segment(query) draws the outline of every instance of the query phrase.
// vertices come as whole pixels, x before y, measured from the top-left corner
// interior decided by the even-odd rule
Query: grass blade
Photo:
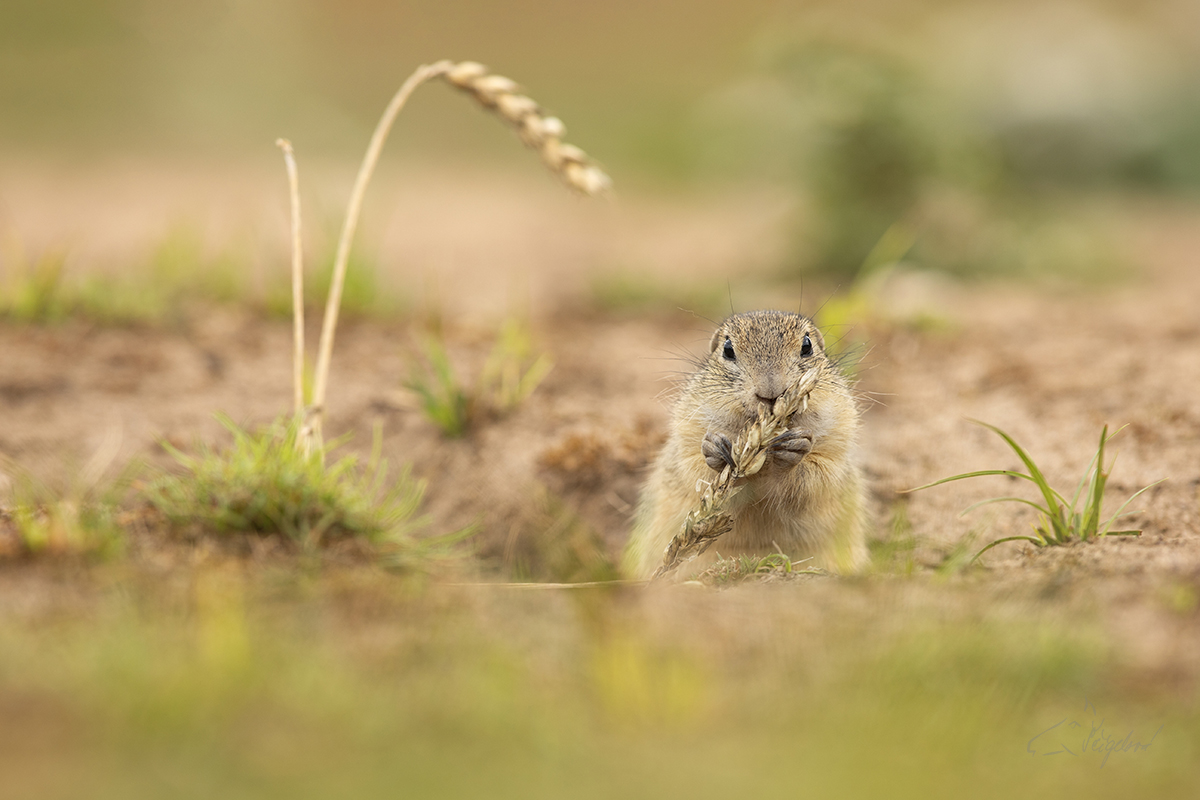
[[[990,476],[1004,476],[1022,479],[1037,483],[1031,476],[1026,474],[1008,470],[983,470],[958,475],[946,478],[911,489],[901,491],[902,494],[912,493],[951,482],[975,477]]]
[[[977,502],[969,506],[961,512],[960,516],[964,515],[975,509],[988,504],[1003,502],[1015,502],[1027,505],[1037,510],[1043,514],[1047,514],[1046,509],[1032,501],[1017,497],[1008,496],[992,498]]]
[[[1080,538],[1086,541],[1094,537],[1098,529],[1103,496],[1109,473],[1105,471],[1104,462],[1104,451],[1107,440],[1108,426],[1104,425],[1097,452],[1096,461],[1090,487],[1088,500],[1085,506],[1083,519],[1079,527]]]
[[[982,556],[987,551],[1001,544],[1012,541],[1022,540],[1031,542],[1037,546],[1044,546],[1044,542],[1034,537],[1021,535],[1005,537],[993,541],[978,551],[968,564],[972,564]]]
[[[1114,521],[1121,516],[1125,508],[1134,500],[1142,494],[1153,487],[1165,482],[1165,477],[1144,487],[1129,497],[1105,523],[1101,529],[1102,533],[1099,535],[1118,535],[1106,533]]]
[[[1050,487],[1044,475],[1024,449],[1009,435],[997,427],[978,420],[971,420],[991,430],[1002,438],[1018,456],[1029,470],[1030,478],[1038,487],[1046,501],[1047,506],[1057,518],[1061,506],[1066,504],[1065,499]]]
[[[1105,436],[1107,432],[1107,425],[1105,425],[1101,437],[1101,448],[1098,448],[1097,452],[1090,461],[1084,474],[1082,475],[1072,499],[1071,508],[1075,507],[1081,496],[1085,485],[1087,485],[1089,477],[1092,473],[1093,468],[1098,462],[1101,457],[1102,446],[1106,440]]]

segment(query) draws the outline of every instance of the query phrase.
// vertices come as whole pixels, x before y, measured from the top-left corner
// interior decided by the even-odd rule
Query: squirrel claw
[[[722,433],[710,432],[705,435],[701,448],[702,453],[708,466],[719,473],[727,466],[733,467],[734,463],[731,439]]]
[[[795,466],[811,451],[813,444],[812,432],[801,430],[789,430],[774,437],[768,444],[768,450],[775,458],[786,466]]]

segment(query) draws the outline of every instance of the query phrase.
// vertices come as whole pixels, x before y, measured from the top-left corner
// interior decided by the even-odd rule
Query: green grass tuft
[[[163,444],[184,470],[179,474],[162,474],[145,489],[146,499],[176,525],[195,525],[218,532],[240,531],[267,534],[276,533],[310,546],[333,538],[360,537],[372,542],[403,543],[425,520],[414,517],[423,497],[425,482],[413,479],[407,467],[390,483],[386,462],[381,459],[378,435],[370,461],[363,467],[351,454],[326,467],[324,458],[337,442],[307,456],[298,448],[299,424],[280,421],[251,434],[225,417],[218,418],[234,436],[232,445],[218,450],[201,444],[194,456]]]
[[[63,292],[62,271],[66,255],[60,251],[51,251],[43,254],[34,261],[24,261],[18,253],[9,260],[16,265],[10,268],[0,288],[0,317],[20,322],[35,323],[57,322],[69,315],[70,309]]]
[[[1039,512],[1039,520],[1034,526],[1034,534],[1004,537],[991,542],[976,553],[972,562],[997,545],[1011,541],[1027,541],[1039,547],[1060,546],[1079,541],[1089,541],[1105,536],[1138,536],[1142,531],[1130,530],[1111,531],[1112,525],[1134,499],[1161,481],[1143,487],[1126,500],[1113,515],[1102,521],[1101,505],[1112,465],[1104,466],[1104,448],[1111,437],[1105,424],[1101,434],[1097,451],[1070,501],[1049,485],[1043,473],[1024,449],[1009,435],[995,426],[975,421],[1000,436],[1013,450],[1030,472],[1026,473],[1010,470],[985,470],[966,473],[942,479],[909,491],[918,491],[954,481],[983,476],[1004,476],[1029,481],[1036,486],[1042,498],[1042,504],[1023,498],[1007,496],[988,499],[972,505],[964,510],[964,514],[982,505],[1000,502],[1015,502],[1030,506]],[[1083,506],[1077,509],[1082,498]]]
[[[417,396],[423,413],[448,437],[455,438],[465,435],[468,429],[486,416],[503,416],[513,411],[532,395],[553,367],[553,362],[546,353],[536,354],[528,327],[517,319],[510,319],[503,324],[477,379],[469,385],[458,378],[450,361],[441,333],[424,336],[420,342],[423,359],[413,366],[405,386]]]
[[[429,336],[422,339],[420,345],[425,361],[418,367],[414,367],[405,386],[417,395],[423,414],[449,437],[456,438],[465,434],[471,417],[471,399],[465,387],[455,374],[443,341],[440,337]]]
[[[128,496],[131,483],[142,467],[141,462],[131,462],[114,477],[108,474],[119,445],[119,437],[115,433],[107,437],[99,449],[82,469],[69,471],[67,480],[59,482],[43,480],[19,465],[0,458],[0,467],[12,477],[11,500],[7,507],[0,506],[0,553],[30,556],[47,555],[82,555],[104,558],[117,554],[122,548],[125,538],[120,517],[123,500]]]

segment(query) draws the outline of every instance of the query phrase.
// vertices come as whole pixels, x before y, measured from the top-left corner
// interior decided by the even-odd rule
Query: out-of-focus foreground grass
[[[1199,778],[1200,715],[1134,678],[1096,625],[1012,593],[985,598],[969,584],[940,585],[935,595],[925,581],[841,583],[827,579],[711,592],[691,588],[538,590],[411,584],[369,569],[304,572],[211,562],[164,577],[120,568],[39,577],[71,596],[0,621],[0,766],[6,797],[288,796],[556,797],[679,796],[1004,797],[1059,794],[1184,796]]]

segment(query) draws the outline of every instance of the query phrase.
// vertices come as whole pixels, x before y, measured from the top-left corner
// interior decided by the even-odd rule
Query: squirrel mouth
[[[816,370],[809,370],[804,373],[796,383],[790,385],[780,394],[774,398],[766,398],[756,395],[757,405],[747,409],[748,415],[752,421],[774,419],[790,426],[808,410],[810,396],[818,381],[818,376]]]

